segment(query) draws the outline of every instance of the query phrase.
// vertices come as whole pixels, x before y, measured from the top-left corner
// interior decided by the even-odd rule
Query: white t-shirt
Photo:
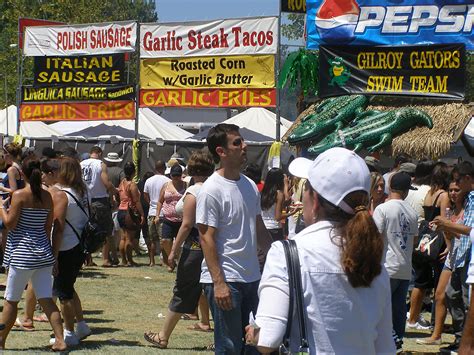
[[[351,286],[341,265],[340,249],[334,241],[334,225],[327,221],[320,221],[308,227],[294,237],[297,245],[301,269],[304,306],[307,317],[307,328],[310,354],[349,354],[353,355],[384,354],[395,354],[395,346],[392,336],[391,295],[389,278],[385,269],[374,279],[369,287],[361,287],[355,288]],[[259,304],[255,322],[261,327],[258,345],[274,348],[281,344],[286,329],[289,304],[289,287],[288,274],[283,246],[281,242],[275,242],[269,251],[259,287]],[[296,318],[294,317],[290,343],[295,354],[301,339]]]
[[[419,185],[411,184],[419,190],[409,190],[408,195],[405,199],[406,202],[410,204],[418,215],[418,223],[425,219],[423,206],[424,204],[424,200],[427,194],[430,189],[430,185]]]
[[[148,216],[156,216],[157,203],[159,199],[160,193],[163,186],[166,182],[170,181],[170,179],[163,175],[157,174],[147,179],[144,186],[144,193],[148,193],[150,200],[150,205],[149,209]]]
[[[394,279],[407,280],[411,279],[413,245],[415,236],[418,234],[418,225],[417,223],[418,217],[415,211],[406,201],[400,200],[390,200],[378,206],[374,211],[373,218],[378,228],[379,232],[383,235],[385,256],[384,260],[385,266],[390,277]]]
[[[184,202],[185,197],[189,194],[193,195],[196,199],[201,189],[203,184],[199,183],[191,186],[187,188],[185,192],[181,198],[176,204],[175,208],[177,215],[182,216],[183,216]],[[197,229],[197,225],[195,222],[195,226]]]
[[[239,181],[226,179],[216,172],[203,184],[197,199],[196,223],[213,227],[217,229],[215,237],[216,248],[219,262],[227,282],[242,282],[249,283],[260,280],[259,262],[257,256],[256,221],[256,216],[261,214],[260,205],[260,197],[255,183],[241,173]],[[201,283],[213,283],[204,258],[202,265]]]
[[[390,193],[389,186],[391,176],[396,172],[390,171],[383,175],[384,183],[385,181],[385,186],[384,191],[387,196]]]
[[[101,179],[102,167],[102,161],[98,159],[92,158],[84,160],[80,163],[81,166],[83,179],[88,189],[89,194],[91,198],[100,198],[109,197],[107,190]]]

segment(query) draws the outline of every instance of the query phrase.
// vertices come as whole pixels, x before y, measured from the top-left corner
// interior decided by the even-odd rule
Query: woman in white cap
[[[382,264],[383,241],[367,208],[369,200],[370,178],[368,169],[363,159],[353,152],[342,148],[333,148],[320,155],[314,162],[304,158],[297,158],[290,165],[290,174],[308,179],[303,196],[303,215],[307,227],[295,237],[301,268],[303,294],[309,353],[340,354],[395,354],[395,346],[392,336],[391,299],[389,277]],[[258,346],[258,350],[265,353],[275,350],[282,342],[288,321],[289,297],[289,281],[283,244],[275,241],[269,251],[259,288],[259,304],[255,324],[247,327],[246,341]],[[298,330],[297,319],[293,317],[290,345],[292,351],[298,351],[301,337]]]

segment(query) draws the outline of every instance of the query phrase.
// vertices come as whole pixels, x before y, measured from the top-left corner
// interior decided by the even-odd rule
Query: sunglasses
[[[237,147],[241,146],[244,141],[245,140],[241,137],[237,138],[231,143],[231,144],[236,147]]]

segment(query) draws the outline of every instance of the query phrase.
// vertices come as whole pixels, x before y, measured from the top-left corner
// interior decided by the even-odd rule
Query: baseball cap
[[[308,179],[313,189],[326,200],[332,204],[339,207],[345,212],[350,214],[354,214],[354,210],[346,203],[342,200],[350,193],[356,191],[365,191],[369,195],[370,187],[370,173],[365,161],[354,152],[344,148],[336,147],[328,150],[318,156],[314,161],[304,158],[297,158],[290,163],[289,168],[289,172],[295,176]]]
[[[400,165],[399,172],[404,172],[412,176],[416,175],[415,174],[416,166],[414,163],[406,162],[407,163],[403,163]]]
[[[417,190],[417,188],[411,186],[411,177],[405,172],[400,172],[393,174],[390,178],[390,188],[393,190],[402,191],[413,190]]]
[[[170,169],[170,176],[181,176],[183,171],[182,167],[178,164],[174,164]]]

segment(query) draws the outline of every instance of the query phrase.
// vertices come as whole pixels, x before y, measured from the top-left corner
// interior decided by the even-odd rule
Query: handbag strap
[[[308,349],[306,318],[304,308],[303,290],[302,287],[301,270],[296,242],[293,240],[286,240],[282,242],[284,246],[286,261],[287,261],[289,281],[290,295],[290,302],[288,322],[284,340],[286,346],[288,347],[289,343],[294,307],[296,304],[296,313],[298,320],[300,335],[300,341],[299,352],[304,351]]]
[[[294,283],[293,272],[292,270],[293,264],[291,260],[291,256],[289,246],[286,240],[281,240],[284,249],[287,268],[288,273],[289,289],[289,301],[290,299],[289,305],[287,326],[285,332],[283,340],[283,344],[288,350],[290,341],[292,324],[294,308],[294,299],[295,297],[294,292],[295,288]]]
[[[88,214],[82,205],[76,197],[70,192],[66,190],[62,189],[60,190],[71,196],[78,206],[89,219],[90,213],[90,207],[88,197],[87,199],[87,203],[89,212]]]

